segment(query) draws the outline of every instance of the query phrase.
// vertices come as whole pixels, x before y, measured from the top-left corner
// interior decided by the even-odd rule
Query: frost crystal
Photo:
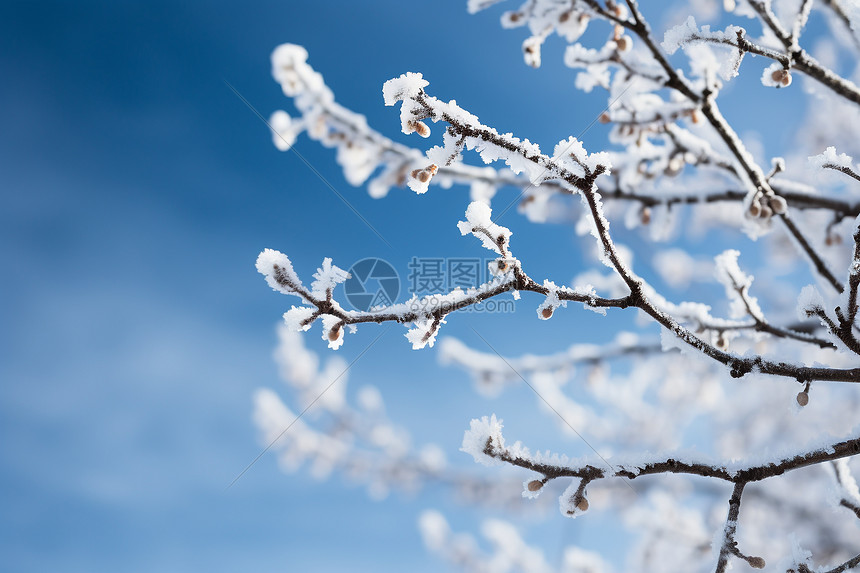
[[[823,298],[816,287],[812,285],[806,285],[801,291],[797,301],[797,315],[800,320],[806,320],[811,316],[824,309],[824,302]]]
[[[383,92],[384,102],[386,106],[394,106],[397,102],[411,98],[419,94],[423,88],[430,84],[424,79],[421,73],[408,72],[399,77],[386,81],[383,86]]]
[[[822,153],[808,158],[809,164],[815,168],[845,168],[853,170],[854,166],[853,162],[853,158],[844,153],[837,154],[836,147],[830,146]]]
[[[407,339],[411,343],[414,350],[422,349],[427,346],[433,347],[438,333],[438,326],[435,322],[435,318],[427,318],[413,322],[415,327],[409,330],[405,335]],[[444,319],[441,323],[445,323]]]
[[[494,414],[490,417],[485,416],[480,419],[471,420],[469,429],[464,434],[461,451],[470,454],[477,462],[487,466],[497,466],[503,464],[501,460],[487,455],[484,451],[488,444],[493,451],[501,451],[505,449],[505,443],[502,434],[503,423]]]
[[[350,274],[336,266],[332,265],[332,258],[325,257],[322,265],[313,276],[315,279],[311,284],[312,294],[318,299],[325,299],[329,290],[350,278]]]
[[[311,326],[310,320],[316,312],[316,308],[302,307],[298,307],[292,306],[290,310],[284,313],[283,318],[288,329],[292,331],[307,331]]]
[[[300,288],[302,284],[299,278],[295,272],[288,257],[282,253],[278,251],[270,249],[266,249],[257,257],[256,266],[257,271],[264,275],[267,283],[272,289],[287,294],[291,294],[295,293],[295,288]]]
[[[492,210],[487,204],[481,201],[473,201],[466,210],[466,221],[460,221],[457,226],[462,235],[472,234],[481,240],[484,247],[503,255],[498,245],[499,241],[504,246],[509,245],[509,239],[512,233],[508,228],[493,223],[491,219]]]

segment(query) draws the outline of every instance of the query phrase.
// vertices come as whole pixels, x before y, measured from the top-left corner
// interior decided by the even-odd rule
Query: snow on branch
[[[686,474],[730,482],[734,487],[729,503],[729,512],[724,526],[719,535],[719,556],[716,571],[725,571],[730,555],[747,561],[754,568],[763,568],[766,562],[761,557],[745,555],[738,550],[735,537],[741,506],[741,497],[746,484],[763,481],[797,469],[829,462],[835,462],[860,453],[860,436],[856,432],[844,440],[812,447],[791,455],[768,459],[753,463],[727,464],[686,455],[668,457],[660,456],[638,456],[634,459],[621,459],[610,463],[603,459],[591,461],[573,461],[562,455],[546,453],[533,454],[519,442],[508,447],[502,434],[503,423],[494,416],[472,420],[470,429],[464,433],[462,450],[472,455],[476,462],[486,465],[504,463],[537,473],[540,477],[526,483],[526,490],[532,493],[539,492],[548,482],[558,479],[572,478],[569,486],[559,499],[562,515],[576,517],[588,511],[590,505],[586,496],[586,487],[599,480],[612,477],[634,480],[641,477],[663,474]],[[847,476],[837,468],[837,476],[848,486],[847,496],[853,496],[853,490]]]
[[[810,165],[817,168],[836,170],[848,175],[856,180],[860,181],[860,175],[857,171],[853,159],[845,153],[841,153],[837,154],[835,147],[829,147],[821,154],[809,157]]]
[[[445,103],[425,93],[426,81],[420,75],[410,73],[388,81],[383,90],[388,105],[401,104],[401,124],[405,132],[416,122],[427,120],[446,123],[445,147],[428,150],[428,157],[457,156],[465,149],[475,149],[485,162],[502,160],[516,173],[525,171],[534,184],[553,178],[579,193],[593,224],[592,233],[602,251],[603,262],[617,273],[630,290],[630,295],[621,299],[607,299],[596,296],[593,292],[538,284],[524,273],[519,262],[513,258],[508,249],[510,231],[492,224],[490,207],[474,202],[467,212],[467,221],[459,225],[461,233],[471,232],[487,246],[501,255],[494,267],[495,278],[488,283],[466,291],[459,289],[447,294],[417,299],[371,312],[344,311],[336,302],[297,290],[292,277],[284,277],[283,292],[293,292],[317,308],[291,311],[301,314],[301,328],[324,314],[324,335],[335,349],[343,342],[343,326],[366,322],[396,321],[415,325],[406,335],[415,350],[433,345],[439,329],[448,313],[511,290],[537,292],[560,300],[583,302],[594,308],[637,306],[682,341],[709,357],[729,366],[733,376],[740,377],[752,371],[791,377],[798,380],[860,380],[858,368],[844,370],[802,366],[764,360],[760,356],[745,358],[729,353],[698,337],[671,314],[673,309],[623,261],[612,239],[600,196],[596,189],[596,178],[610,170],[606,153],[588,153],[577,139],[572,138],[557,144],[555,158],[541,154],[538,146],[509,134],[500,134],[494,129],[480,123],[477,117],[451,102]],[[277,284],[282,273],[278,266],[263,268],[257,269]],[[435,170],[438,166],[432,162],[424,170]],[[453,149],[447,149],[453,140],[457,142]],[[556,306],[551,302],[540,310]]]
[[[272,55],[273,74],[300,114],[274,113],[270,119],[275,146],[286,151],[302,133],[333,149],[348,181],[381,198],[397,185],[423,195],[432,186],[469,185],[472,200],[457,228],[493,254],[488,281],[363,311],[345,310],[334,293],[350,275],[325,257],[307,287],[286,255],[266,248],[256,262],[269,287],[300,301],[284,314],[282,365],[295,405],[268,389],[257,393],[255,421],[288,470],[306,462],[317,477],[337,471],[354,477],[375,495],[394,489],[414,490],[432,482],[452,487],[473,502],[498,500],[517,511],[558,499],[561,514],[572,517],[613,507],[637,536],[633,570],[697,571],[711,549],[710,570],[726,571],[737,558],[754,567],[813,572],[812,552],[786,542],[795,524],[834,573],[860,564],[850,527],[836,526],[813,493],[827,490],[843,522],[860,518],[860,501],[848,458],[860,452],[860,436],[846,426],[856,418],[860,326],[857,321],[860,284],[860,203],[851,185],[837,186],[803,167],[837,170],[860,182],[860,171],[847,153],[855,143],[860,89],[812,56],[801,45],[811,10],[821,10],[850,28],[856,15],[837,2],[733,0],[723,3],[728,19],[717,29],[702,23],[704,8],[664,34],[656,33],[636,0],[528,0],[502,15],[502,27],[527,30],[522,46],[525,64],[540,67],[543,47],[560,38],[567,43],[563,62],[574,71],[570,82],[582,91],[606,90],[609,103],[594,121],[607,126],[611,148],[590,153],[581,137],[565,137],[551,149],[484,123],[469,110],[431,95],[429,80],[411,71],[383,84],[383,103],[398,107],[400,131],[430,149],[401,144],[370,128],[364,117],[340,106],[299,45],[282,45]],[[557,318],[570,301],[607,315],[607,308],[638,309],[639,313],[611,313],[635,319],[643,334],[605,335],[571,328],[566,350],[535,353],[524,344],[509,357],[450,338],[440,339],[440,360],[466,371],[480,393],[519,400],[522,391],[556,424],[552,439],[575,440],[562,447],[572,455],[592,438],[608,454],[575,458],[507,443],[496,415],[472,420],[461,446],[488,474],[475,477],[452,466],[436,446],[413,446],[408,434],[388,419],[379,390],[363,389],[352,399],[329,383],[342,374],[343,361],[320,362],[296,334],[321,321],[323,339],[335,350],[360,323],[403,323],[412,349],[432,347],[451,314],[496,297],[531,292],[538,320]],[[796,148],[780,150],[786,157],[768,157],[747,125],[733,124],[721,108],[723,85],[739,74],[745,54],[767,58],[760,82],[800,98],[799,77],[813,98],[806,124],[798,123]],[[512,250],[513,228],[493,219],[492,198],[505,185],[519,190],[519,208],[532,222],[571,221],[609,272],[578,268],[566,287],[558,277],[534,279],[526,272],[540,264]],[[454,534],[440,513],[424,513],[419,526],[428,549],[470,571],[546,571],[551,565],[508,523],[496,521],[484,527],[487,550],[473,537]],[[606,565],[572,547],[564,571],[604,571]],[[734,17],[755,18],[764,30],[758,39],[736,24]],[[676,295],[691,280],[706,287],[690,301]],[[709,234],[712,227],[745,232],[737,241]],[[706,436],[711,440],[700,456],[682,450]],[[469,12],[478,12],[502,0],[468,0]],[[670,242],[661,259],[650,249],[655,241]],[[798,281],[794,260],[805,262],[809,276]],[[720,287],[709,293],[711,257]],[[301,409],[318,400],[319,419]],[[823,464],[834,471],[793,470]],[[701,511],[717,499],[722,511]],[[518,242],[531,235],[516,227]],[[798,450],[813,435],[816,443]]]
[[[327,339],[331,348],[336,349],[342,345],[345,325],[354,330],[357,324],[372,322],[379,323],[392,321],[415,326],[405,335],[415,350],[433,345],[439,329],[447,314],[511,291],[526,291],[546,295],[553,307],[569,301],[582,303],[591,308],[626,307],[631,303],[628,298],[614,299],[597,296],[593,289],[557,287],[553,284],[539,284],[525,274],[509,247],[510,230],[493,223],[490,218],[491,209],[481,202],[473,202],[466,211],[467,221],[458,223],[458,227],[464,235],[470,233],[481,240],[486,247],[501,255],[490,265],[495,278],[486,283],[464,290],[459,287],[449,293],[429,295],[421,297],[414,296],[408,301],[365,311],[346,311],[332,296],[333,286],[347,279],[349,275],[337,267],[327,258],[314,276],[316,278],[310,291],[303,287],[287,256],[271,249],[264,250],[257,259],[257,271],[264,275],[268,284],[277,291],[298,296],[308,306],[294,307],[283,315],[286,322],[293,330],[306,330],[320,317],[323,323],[323,339]]]

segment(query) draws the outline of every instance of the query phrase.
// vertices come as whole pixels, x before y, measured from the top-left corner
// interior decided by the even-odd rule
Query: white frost
[[[503,424],[494,414],[490,417],[485,416],[480,419],[471,420],[469,429],[464,434],[462,445],[460,450],[471,455],[477,462],[487,466],[497,466],[502,464],[502,460],[486,455],[483,450],[488,446],[488,442],[493,450],[501,451],[505,449],[505,443],[502,433]]]
[[[394,106],[397,102],[411,98],[419,94],[423,88],[430,84],[424,79],[421,73],[408,72],[396,78],[391,79],[385,82],[383,86],[383,92],[384,102],[386,106]]]
[[[269,248],[263,250],[258,257],[256,263],[256,267],[257,271],[264,275],[267,283],[274,290],[287,294],[294,294],[295,290],[286,286],[281,285],[275,278],[276,266],[280,269],[280,274],[297,287],[301,287],[301,282],[298,276],[295,272],[289,259],[286,255],[278,251]]]

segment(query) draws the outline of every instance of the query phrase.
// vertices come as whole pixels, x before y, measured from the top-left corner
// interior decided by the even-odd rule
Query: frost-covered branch
[[[860,490],[845,460],[838,460],[832,463],[835,476],[838,486],[838,491],[839,505],[850,510],[860,519]]]
[[[533,454],[518,442],[508,447],[502,434],[502,423],[494,416],[485,418],[472,420],[471,427],[465,434],[462,449],[473,456],[477,462],[487,465],[494,465],[493,459],[542,474],[544,482],[567,477],[583,479],[589,482],[610,477],[619,477],[634,480],[640,477],[668,473],[694,475],[736,483],[747,483],[760,481],[777,476],[796,469],[829,462],[860,454],[860,435],[855,435],[841,441],[824,445],[792,455],[756,464],[724,464],[692,459],[654,457],[633,461],[621,460],[608,466],[602,462],[571,464],[567,458],[556,454]]]
[[[486,167],[477,167],[458,161],[439,166],[434,174],[424,171],[425,162],[420,151],[394,141],[368,126],[365,118],[339,105],[320,74],[307,64],[307,52],[300,46],[285,43],[274,51],[272,57],[273,76],[280,83],[285,94],[292,98],[301,116],[293,119],[284,111],[275,112],[270,119],[275,146],[287,150],[302,132],[328,147],[335,147],[347,181],[356,186],[368,181],[368,191],[374,197],[384,197],[393,186],[410,186],[422,192],[427,189],[421,178],[443,186],[455,184],[470,184],[472,199],[489,200],[501,186],[514,186],[523,190],[523,206],[530,217],[541,220],[547,217],[546,198],[554,194],[571,194],[570,190],[553,182],[546,182],[537,189],[528,179]],[[632,194],[624,188],[601,185],[600,189],[604,199],[629,199],[647,206],[704,203],[719,201],[742,202],[747,194],[740,191],[723,191],[676,196],[667,193],[653,194],[640,190]],[[669,173],[676,172],[686,162],[679,159],[690,150],[674,133],[680,128],[671,122],[698,112],[693,107],[679,113],[657,109],[651,112],[655,116],[650,122],[634,112],[627,120],[622,113],[626,106],[622,101],[621,107],[604,115],[619,126],[643,126],[659,121],[668,138],[675,142],[675,148],[666,164]],[[856,216],[860,211],[860,202],[851,203],[822,195],[778,190],[791,207],[832,210],[840,216]],[[581,62],[586,65],[618,63],[623,65],[624,60],[609,55],[599,62],[592,57]],[[712,161],[698,149],[699,159],[685,161],[704,164]],[[579,56],[571,52],[567,57],[568,64],[572,66]],[[649,161],[659,167],[661,160],[656,156]],[[684,140],[690,141],[691,134],[685,131]]]
[[[583,141],[569,136],[550,149],[486,124],[454,102],[433,98],[421,73],[406,73],[383,86],[384,104],[399,106],[401,132],[441,140],[427,151],[396,142],[369,127],[364,118],[339,105],[298,46],[281,46],[272,57],[273,72],[301,116],[272,115],[276,145],[285,150],[300,131],[336,151],[347,180],[380,198],[396,185],[423,195],[432,186],[469,185],[472,201],[457,228],[494,253],[487,282],[362,311],[348,310],[338,302],[337,288],[350,277],[327,258],[306,287],[286,255],[266,249],[256,264],[270,286],[301,301],[283,315],[292,340],[320,320],[324,339],[335,350],[361,323],[404,323],[412,348],[431,347],[450,314],[498,297],[536,296],[536,318],[564,320],[568,301],[605,314],[609,308],[640,310],[612,315],[632,319],[620,336],[569,324],[556,331],[569,338],[553,348],[516,347],[516,329],[498,329],[513,357],[501,356],[481,332],[485,347],[442,338],[439,359],[466,371],[480,394],[499,398],[498,409],[537,430],[544,421],[520,411],[531,404],[552,422],[548,448],[595,453],[576,459],[505,444],[496,416],[473,421],[462,448],[484,465],[504,465],[506,474],[477,476],[440,462],[439,450],[416,445],[378,408],[379,394],[360,390],[354,407],[336,393],[317,395],[331,377],[314,365],[285,399],[268,390],[258,393],[256,420],[269,442],[290,423],[290,433],[273,446],[289,469],[305,460],[318,476],[336,470],[368,485],[372,493],[439,483],[468,500],[516,512],[558,500],[563,516],[611,510],[634,536],[625,570],[725,571],[734,557],[756,567],[812,572],[812,554],[789,537],[794,531],[834,573],[857,565],[855,531],[860,501],[848,459],[860,452],[860,435],[853,426],[860,401],[856,384],[817,384],[821,381],[859,382],[860,199],[851,184],[807,167],[838,171],[860,181],[860,169],[840,149],[853,149],[860,124],[856,85],[833,74],[847,40],[821,43],[816,27],[806,28],[814,2],[741,0],[723,2],[725,12],[760,19],[766,29],[758,39],[736,25],[717,30],[690,20],[657,35],[636,0],[527,0],[501,17],[503,27],[528,29],[521,53],[528,66],[541,66],[541,49],[559,35],[567,42],[563,63],[576,70],[575,83],[580,90],[606,89],[610,103],[597,120],[608,127],[609,147],[589,154]],[[787,89],[798,72],[813,79],[803,86],[813,98],[784,158],[764,155],[775,144],[766,136],[759,140],[750,125],[730,122],[733,111],[719,94],[741,71],[744,54],[768,58],[762,84]],[[543,261],[513,255],[510,229],[499,225],[489,204],[505,185],[517,189],[520,210],[533,222],[570,222],[579,236],[591,233],[584,254],[602,262],[610,271],[578,266],[565,286],[529,276]],[[510,524],[499,522],[484,530],[486,540],[453,533],[441,515],[429,513],[420,522],[427,548],[469,571],[522,570],[540,572],[556,569]],[[831,0],[823,11],[836,31],[844,24],[860,38],[860,10]],[[287,403],[309,404],[320,399],[320,418],[297,419]],[[468,0],[474,13],[502,0]],[[604,40],[586,30],[596,22],[608,29]],[[563,571],[605,571],[601,566],[575,568],[565,560]],[[801,38],[814,49],[821,64],[800,48]],[[683,70],[672,56],[680,49],[687,55]],[[702,19],[713,2],[691,8]],[[524,470],[535,473],[526,480],[508,478]],[[725,289],[713,289],[712,269]],[[795,83],[786,98],[803,96]],[[744,231],[750,242],[724,231]],[[814,434],[814,445],[798,448]]]
[[[476,202],[471,204],[466,214],[467,220],[458,225],[462,234],[471,234],[482,240],[485,247],[496,252],[500,257],[490,265],[495,279],[482,285],[465,290],[458,288],[448,293],[421,297],[414,296],[408,301],[364,312],[345,310],[332,296],[333,286],[346,280],[350,276],[326,259],[317,273],[311,289],[304,287],[287,256],[270,248],[262,252],[257,261],[257,268],[274,290],[299,297],[308,306],[294,307],[283,316],[286,322],[293,330],[307,330],[319,317],[323,324],[323,338],[329,340],[329,346],[336,349],[343,345],[344,327],[355,328],[356,324],[392,322],[415,325],[406,335],[415,349],[434,344],[439,328],[448,314],[507,292],[513,292],[516,297],[520,291],[539,293],[547,297],[538,310],[540,318],[548,319],[558,306],[566,306],[567,302],[578,302],[596,309],[615,307],[624,308],[630,305],[630,298],[601,298],[588,286],[580,288],[559,287],[550,281],[539,284],[527,275],[509,249],[510,230],[491,222],[491,209],[484,203]]]
[[[663,86],[675,90],[697,108],[712,126],[731,153],[737,163],[739,171],[738,176],[749,188],[744,202],[748,207],[747,215],[754,219],[760,219],[762,224],[768,223],[774,214],[781,221],[799,248],[803,251],[815,270],[839,291],[841,285],[794,221],[788,217],[786,200],[777,194],[736,133],[722,115],[716,103],[717,87],[709,78],[714,74],[714,69],[706,69],[701,90],[695,89],[669,62],[666,55],[651,34],[650,27],[635,0],[627,0],[631,18],[627,18],[627,11],[612,3],[613,9],[603,9],[596,1],[583,3],[587,8],[585,12],[600,16],[630,31],[642,41],[650,55],[662,70],[664,77]],[[663,45],[669,51],[674,51],[686,40],[691,27],[697,31],[695,23],[688,20],[687,24],[668,33]],[[532,17],[536,19],[558,15],[535,6],[541,2],[527,3],[532,12],[516,13],[525,19]],[[719,33],[721,38],[739,37],[735,30],[725,33]],[[736,65],[732,70],[723,72],[727,79],[737,73]],[[604,70],[592,70],[591,74],[607,74]],[[572,47],[582,51],[578,44]],[[819,76],[828,76],[822,72]]]
[[[441,145],[426,152],[430,163],[418,172],[429,176],[416,178],[425,189],[440,164],[450,163],[466,149],[477,151],[485,162],[503,160],[516,173],[525,172],[534,185],[551,178],[579,192],[594,225],[592,233],[600,245],[607,265],[614,269],[630,290],[626,297],[611,299],[596,296],[592,289],[581,290],[557,287],[550,283],[539,284],[525,274],[509,250],[510,231],[491,222],[491,208],[480,202],[471,203],[465,221],[460,223],[461,234],[471,233],[500,256],[493,267],[494,280],[474,289],[454,291],[446,295],[417,299],[371,312],[346,311],[331,298],[331,288],[348,277],[343,271],[334,267],[319,269],[322,277],[311,293],[302,286],[286,256],[270,249],[261,254],[257,267],[274,289],[299,296],[312,307],[294,308],[285,315],[286,321],[305,331],[317,317],[323,317],[324,333],[333,349],[342,344],[344,326],[367,322],[394,321],[416,325],[407,335],[414,348],[432,345],[439,328],[448,313],[483,301],[508,291],[530,291],[546,295],[548,300],[539,311],[548,319],[558,304],[569,301],[581,302],[593,307],[638,307],[684,342],[706,355],[730,367],[733,376],[741,377],[752,371],[791,377],[798,380],[860,380],[860,369],[842,370],[800,366],[765,360],[760,357],[746,358],[728,353],[699,338],[680,323],[657,301],[662,300],[622,260],[612,240],[596,186],[596,178],[609,171],[607,154],[589,154],[575,137],[559,142],[552,157],[542,154],[538,146],[508,134],[500,134],[452,102],[444,103],[423,92],[428,83],[421,75],[410,73],[385,83],[383,94],[387,105],[401,104],[401,125],[404,132],[430,131],[424,120],[448,123]],[[751,162],[749,169],[763,176]]]
[[[799,33],[792,33],[784,28],[772,10],[770,1],[754,0],[748,0],[749,4],[758,14],[761,20],[779,40],[785,48],[789,66],[801,71],[829,88],[841,96],[856,104],[860,104],[860,89],[852,82],[838,75],[821,64],[797,44]]]
[[[730,249],[717,257],[718,276],[725,286],[730,300],[734,300],[734,312],[735,316],[749,315],[754,321],[754,329],[761,332],[765,332],[774,336],[793,339],[817,345],[822,348],[837,348],[832,342],[806,333],[784,328],[775,327],[768,322],[758,304],[757,299],[748,294],[753,278],[740,270],[737,260],[740,253]]]
[[[508,464],[535,472],[541,476],[524,483],[525,489],[524,496],[536,498],[549,481],[561,478],[574,478],[559,500],[562,513],[573,518],[589,510],[590,505],[586,497],[586,486],[609,476],[634,480],[641,477],[662,474],[688,474],[730,482],[735,485],[729,503],[729,513],[721,536],[717,572],[725,571],[729,554],[746,560],[752,567],[764,568],[764,559],[746,555],[737,550],[735,535],[740,509],[742,491],[747,484],[766,480],[797,469],[840,460],[860,453],[860,437],[856,434],[845,440],[807,449],[801,453],[748,464],[730,464],[709,462],[686,456],[664,458],[651,456],[637,457],[635,461],[624,459],[610,463],[602,459],[598,462],[578,462],[550,452],[533,454],[518,442],[508,447],[502,434],[502,423],[493,416],[472,420],[470,429],[464,434],[462,450],[472,455],[476,462],[486,465]]]

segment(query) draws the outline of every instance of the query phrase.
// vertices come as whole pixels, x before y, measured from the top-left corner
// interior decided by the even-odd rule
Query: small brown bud
[[[552,317],[553,313],[553,307],[549,306],[544,308],[541,311],[541,315],[544,319],[548,319]]]
[[[628,52],[632,47],[632,38],[626,35],[623,35],[616,39],[616,44],[618,52]]]
[[[515,23],[519,21],[522,17],[522,14],[517,12],[511,12],[509,15],[509,20],[511,23]]]
[[[423,170],[419,169],[416,169],[411,172],[411,177],[416,179],[418,178],[418,174]]]
[[[800,391],[802,392],[798,393],[796,398],[797,402],[801,407],[805,407],[807,405],[809,401],[809,397],[808,392],[804,391]]]
[[[728,339],[724,333],[720,333],[717,339],[716,344],[717,348],[723,351],[727,350],[729,345]]]
[[[538,480],[533,480],[528,483],[527,487],[529,491],[534,492],[540,490],[543,486],[544,485],[542,481]]]
[[[763,569],[766,565],[765,561],[762,557],[755,556],[748,558],[748,562],[751,567],[758,569]]]
[[[787,204],[786,200],[782,197],[778,195],[775,195],[770,198],[768,202],[769,206],[775,214],[781,215],[786,213],[787,209]]]
[[[497,262],[497,267],[500,272],[504,272],[508,267],[508,263],[503,259],[499,259]]]
[[[646,225],[650,224],[652,215],[650,207],[645,206],[641,210],[640,214],[640,218],[642,225]]]
[[[698,109],[694,109],[691,113],[690,117],[693,124],[699,124],[701,121],[701,114]]]
[[[420,170],[417,175],[416,179],[421,182],[425,183],[430,180],[431,176],[431,174],[426,170]]]
[[[762,208],[761,202],[757,199],[753,200],[748,209],[748,212],[751,217],[756,218],[761,214]]]
[[[761,210],[759,217],[763,219],[769,219],[771,218],[773,214],[773,210],[767,205],[762,205]]]
[[[604,113],[601,113],[598,119],[600,123],[606,124],[610,122],[611,120],[610,115],[606,112],[602,112]]]
[[[825,238],[825,244],[826,246],[830,246],[834,245],[835,241],[835,239],[834,235],[828,234]]]
[[[569,11],[566,11],[559,15],[559,23],[563,23],[569,20],[570,16],[571,15]]]
[[[792,81],[791,75],[789,71],[785,69],[776,69],[771,75],[772,80],[780,84],[784,87],[786,87],[790,85]]]
[[[583,512],[587,511],[589,507],[589,503],[587,499],[583,496],[575,502],[575,507],[579,510]]]
[[[337,325],[331,329],[328,334],[328,339],[333,342],[338,340],[340,336],[340,325]]]
[[[438,170],[438,166],[436,164],[432,164],[428,166],[425,169],[431,176],[436,174]]]
[[[407,122],[407,126],[410,132],[416,132],[422,137],[426,138],[430,136],[430,130],[428,126],[422,122],[416,120],[412,120]]]

